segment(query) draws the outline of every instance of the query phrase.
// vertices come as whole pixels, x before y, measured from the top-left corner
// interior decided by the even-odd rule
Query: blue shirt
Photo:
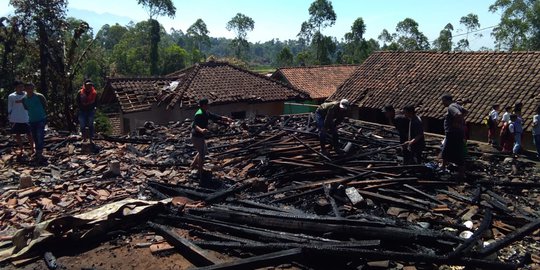
[[[30,98],[28,95],[23,98],[23,103],[28,112],[29,118],[29,122],[38,122],[46,119],[46,115],[45,108],[42,102],[46,102],[45,97],[41,94],[34,92],[34,93]]]

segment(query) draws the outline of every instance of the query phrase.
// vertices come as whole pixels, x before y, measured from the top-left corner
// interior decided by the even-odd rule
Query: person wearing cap
[[[205,141],[205,137],[208,132],[208,124],[209,120],[216,121],[221,121],[227,123],[231,123],[232,119],[227,117],[218,115],[208,111],[209,106],[209,102],[207,98],[202,98],[199,102],[199,108],[196,112],[193,119],[192,126],[191,139],[195,149],[196,149],[197,153],[191,165],[192,168],[197,168],[202,180],[204,162],[205,156],[207,153],[207,146]]]
[[[347,99],[342,99],[341,101],[327,102],[320,105],[317,109],[315,113],[321,148],[322,154],[327,154],[325,143],[327,138],[327,134],[330,133],[332,134],[332,145],[335,151],[339,153],[341,150],[338,146],[338,138],[337,127],[343,120],[345,116],[350,104]]]
[[[34,90],[34,84],[30,83],[25,83],[24,88],[25,86],[26,95],[23,99],[23,106],[28,112],[30,129],[34,140],[35,150],[35,159],[38,163],[44,160],[43,154],[44,144],[45,128],[47,121],[47,117],[46,113],[47,107],[47,102],[45,97],[40,93]]]
[[[441,98],[442,104],[448,109],[444,119],[445,138],[442,150],[443,167],[445,168],[451,162],[458,166],[458,177],[462,180],[465,176],[465,169],[464,165],[465,157],[465,121],[464,119],[468,112],[460,105],[453,101],[453,97],[449,94],[444,94]]]
[[[425,147],[425,143],[423,126],[422,122],[420,118],[416,113],[414,105],[408,105],[403,108],[404,116],[409,120],[407,136],[407,139],[404,144],[405,145],[404,154],[404,160],[405,164],[420,164],[422,161],[422,152]]]
[[[11,93],[8,97],[8,117],[11,127],[11,132],[15,138],[19,148],[19,152],[16,156],[22,156],[24,153],[24,148],[21,136],[22,134],[26,134],[29,143],[31,147],[32,152],[34,151],[33,146],[33,140],[29,124],[29,118],[28,113],[25,109],[22,103],[26,93],[24,91],[24,82],[16,80],[14,84],[15,92]]]
[[[91,80],[85,80],[84,84],[78,93],[77,98],[77,102],[79,110],[78,118],[80,126],[80,130],[82,134],[83,142],[87,141],[89,139],[90,143],[93,143],[94,129],[94,120],[97,102],[97,93]],[[86,128],[88,128],[88,132],[86,132]]]

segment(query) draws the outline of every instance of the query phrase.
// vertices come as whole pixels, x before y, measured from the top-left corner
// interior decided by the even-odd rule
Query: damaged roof
[[[445,109],[439,100],[443,93],[449,93],[453,95],[455,100],[465,103],[465,107],[470,111],[466,121],[479,125],[491,109],[492,104],[500,104],[502,109],[507,105],[511,106],[518,102],[523,102],[522,118],[526,121],[525,126],[530,126],[532,116],[539,101],[540,71],[540,52],[384,52],[380,51],[371,55],[329,99],[334,100],[345,98],[355,105],[366,108],[380,109],[386,104],[391,104],[398,109],[408,104],[417,105],[420,116],[442,119]]]
[[[162,78],[152,77],[148,77],[144,78],[108,78],[104,92],[101,99],[103,103],[110,103],[117,100],[123,113],[129,113],[150,110],[152,105],[158,102],[157,96],[158,92],[172,82],[178,79],[178,77],[166,77]]]
[[[160,97],[160,104],[166,104],[167,109],[171,109],[177,104],[182,108],[190,108],[196,106],[199,99],[205,97],[209,99],[212,104],[223,104],[241,102],[249,102],[253,103],[260,102],[282,101],[309,98],[308,94],[301,90],[295,88],[284,83],[224,62],[211,61],[198,64],[190,68],[169,75],[169,76],[184,77],[176,86],[172,86],[162,90]]]
[[[299,89],[306,91],[312,99],[325,99],[332,95],[336,90],[345,80],[349,78],[359,65],[329,65],[325,66],[316,66],[294,67],[282,67],[272,74],[271,78],[281,80]]]

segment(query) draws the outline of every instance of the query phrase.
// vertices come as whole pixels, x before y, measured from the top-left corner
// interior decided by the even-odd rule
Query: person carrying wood
[[[207,151],[207,147],[205,137],[208,132],[208,124],[209,120],[216,121],[221,121],[227,123],[231,123],[232,119],[227,117],[218,115],[208,111],[209,103],[208,99],[202,98],[199,102],[199,108],[195,113],[192,125],[191,139],[194,147],[196,149],[197,153],[192,163],[191,164],[191,168],[197,168],[202,180],[203,172],[204,161]]]
[[[79,110],[78,119],[80,125],[80,129],[82,136],[83,142],[89,141],[93,145],[94,127],[94,120],[96,111],[97,103],[97,92],[91,80],[85,80],[84,84],[77,95],[77,102]],[[88,131],[85,129],[88,128]]]
[[[343,120],[345,116],[350,104],[347,99],[342,99],[341,101],[327,102],[320,105],[317,109],[315,113],[317,126],[319,133],[319,137],[321,148],[321,152],[325,155],[329,154],[325,145],[329,132],[332,136],[332,146],[336,152],[341,153],[341,150],[338,145],[338,139],[337,127]]]

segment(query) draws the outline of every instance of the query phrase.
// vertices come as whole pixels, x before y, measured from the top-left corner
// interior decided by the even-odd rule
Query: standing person
[[[407,151],[407,147],[404,143],[409,140],[408,135],[408,130],[410,121],[401,111],[397,115],[394,108],[392,105],[385,105],[382,110],[390,125],[393,125],[397,130],[400,142],[403,145],[401,150],[403,155],[404,161],[405,163],[413,158],[410,156],[411,152]]]
[[[47,121],[46,114],[46,110],[47,106],[45,97],[41,94],[34,91],[34,85],[31,83],[25,83],[26,96],[23,98],[23,102],[24,108],[28,111],[29,119],[29,123],[31,131],[35,146],[35,159],[38,163],[44,161],[43,152],[44,144],[45,126]]]
[[[77,102],[79,109],[79,113],[78,118],[82,135],[83,141],[84,143],[88,138],[90,142],[93,145],[94,127],[94,119],[96,108],[97,93],[91,80],[86,80],[83,86],[79,92],[77,96]],[[86,128],[88,128],[88,132],[86,132]]]
[[[488,143],[494,145],[496,145],[496,137],[497,129],[499,122],[499,110],[500,106],[497,104],[492,105],[492,109],[488,115],[487,119],[488,131]]]
[[[416,113],[414,105],[409,105],[402,108],[405,115],[409,120],[408,130],[407,135],[407,140],[405,143],[406,149],[404,150],[410,153],[406,156],[410,158],[409,160],[405,160],[405,164],[420,164],[422,161],[422,152],[425,147],[425,143],[423,126],[422,122],[420,118]]]
[[[533,121],[532,124],[533,128],[532,129],[533,141],[536,147],[537,153],[537,158],[540,159],[540,104],[536,109],[536,113],[533,117]]]
[[[443,167],[446,167],[450,161],[458,166],[458,177],[462,180],[465,176],[465,169],[464,165],[465,153],[465,144],[464,119],[468,112],[461,106],[453,101],[453,97],[449,94],[445,94],[441,97],[441,101],[444,106],[448,108],[445,117],[444,122],[445,138],[442,150]]]
[[[500,141],[502,149],[501,151],[505,153],[511,153],[514,145],[514,139],[509,129],[510,121],[508,122],[503,122],[500,134]]]
[[[228,123],[233,120],[224,116],[220,116],[215,114],[208,111],[209,103],[208,99],[202,98],[199,102],[199,108],[196,112],[193,119],[192,128],[191,139],[195,149],[196,149],[197,153],[191,165],[192,168],[197,168],[201,179],[203,175],[203,169],[205,156],[207,152],[207,146],[205,140],[205,136],[208,132],[208,120],[217,121],[222,121]]]
[[[316,117],[317,127],[319,131],[319,138],[321,147],[321,151],[325,156],[329,153],[326,149],[326,142],[327,134],[331,132],[332,138],[332,146],[336,152],[340,153],[341,151],[338,145],[338,139],[337,127],[343,120],[350,104],[348,100],[343,99],[339,102],[336,101],[332,102],[327,102],[320,105],[317,109],[315,113]]]
[[[505,111],[501,118],[501,122],[502,124],[510,122],[510,116],[512,108],[511,106],[506,106],[505,109]]]
[[[15,138],[19,148],[19,152],[17,156],[21,157],[24,153],[24,148],[21,136],[22,134],[26,134],[32,152],[34,152],[33,141],[32,135],[30,131],[28,112],[25,109],[22,101],[25,96],[24,87],[24,82],[16,80],[14,84],[15,92],[11,93],[8,97],[8,118],[11,125],[11,132]]]
[[[512,151],[514,155],[518,155],[521,150],[521,145],[523,130],[521,121],[516,114],[512,114],[510,117],[511,120],[509,126],[509,130],[512,135],[514,139],[514,145]]]

